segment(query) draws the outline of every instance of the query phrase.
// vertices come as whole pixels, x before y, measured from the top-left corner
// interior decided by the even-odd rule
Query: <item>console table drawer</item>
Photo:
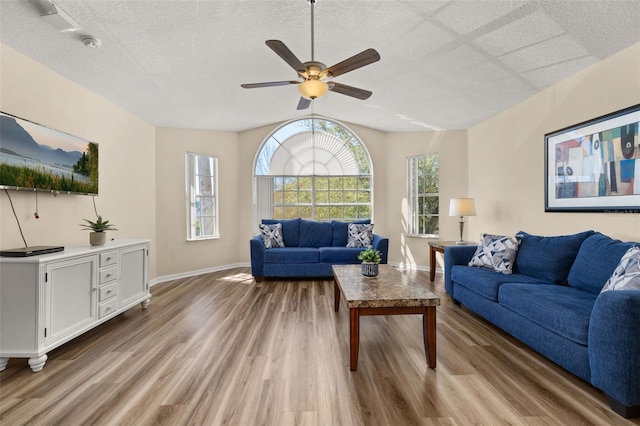
[[[114,265],[117,263],[118,256],[117,252],[111,251],[112,252],[101,253],[99,257],[100,259],[100,265],[98,265],[102,268],[107,266]]]
[[[110,267],[112,268],[107,268],[99,271],[99,284],[102,285],[108,283],[117,279],[117,267]]]
[[[113,283],[99,288],[99,302],[101,303],[117,295],[117,282]]]
[[[119,299],[115,298],[110,299],[110,300],[100,304],[99,307],[99,318],[102,318],[115,312],[118,310],[118,300]]]

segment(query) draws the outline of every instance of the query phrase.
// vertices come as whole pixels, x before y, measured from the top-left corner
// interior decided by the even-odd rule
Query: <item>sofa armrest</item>
[[[261,235],[257,235],[250,240],[251,274],[255,277],[264,277],[264,267],[263,269],[264,261],[264,252],[265,250],[263,240]]]
[[[634,406],[640,404],[640,290],[618,290],[602,292],[597,298],[590,317],[588,341],[588,349],[592,384],[625,406]]]
[[[372,248],[375,250],[379,250],[381,253],[381,264],[388,264],[388,250],[389,242],[388,238],[383,237],[379,235],[373,234]]]
[[[444,248],[444,269],[445,291],[451,296],[453,296],[453,285],[451,281],[451,270],[454,265],[462,265],[467,266],[474,254],[477,248],[475,245],[461,245],[459,246],[448,246]]]

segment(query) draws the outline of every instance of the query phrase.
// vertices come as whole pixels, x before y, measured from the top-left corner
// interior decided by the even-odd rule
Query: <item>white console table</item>
[[[48,352],[139,303],[146,309],[150,301],[148,278],[148,264],[149,240],[116,240],[99,247],[85,246],[67,247],[61,252],[22,258],[0,257],[0,371],[4,370],[10,358],[29,358],[29,364],[35,373],[43,369]]]

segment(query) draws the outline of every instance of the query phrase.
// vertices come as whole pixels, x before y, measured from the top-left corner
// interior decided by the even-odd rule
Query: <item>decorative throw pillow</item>
[[[511,274],[520,241],[516,236],[516,240],[506,236],[493,235],[487,234],[482,234],[482,243],[478,247],[474,255],[468,265],[470,266],[487,268],[503,274]]]
[[[358,224],[350,223],[348,226],[348,241],[346,247],[356,248],[365,247],[365,248],[372,247],[373,237],[373,224]]]
[[[258,224],[261,232],[264,245],[266,249],[274,248],[285,247],[281,223],[277,223],[273,224]]]
[[[614,290],[636,290],[640,289],[640,247],[634,246],[627,250],[621,259],[618,265],[611,276],[607,281],[602,289],[602,292]]]

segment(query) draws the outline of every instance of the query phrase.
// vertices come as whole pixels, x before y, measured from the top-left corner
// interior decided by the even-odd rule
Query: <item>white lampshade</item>
[[[449,216],[476,216],[475,200],[472,198],[452,198],[450,201],[450,207]]]
[[[316,79],[309,79],[299,84],[298,87],[300,93],[304,98],[309,99],[315,99],[319,98],[323,96],[327,93],[328,89],[328,85],[324,82],[320,80]]]

